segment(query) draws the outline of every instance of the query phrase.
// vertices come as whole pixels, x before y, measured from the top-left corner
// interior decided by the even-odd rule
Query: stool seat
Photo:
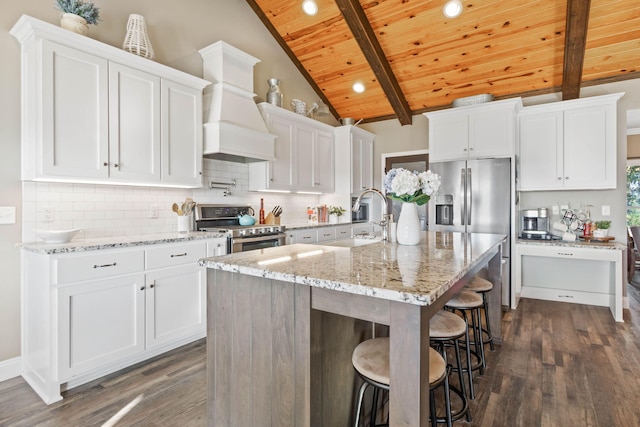
[[[429,327],[430,333],[430,337],[433,339],[443,339],[463,335],[467,328],[466,322],[459,316],[451,312],[440,310],[431,318]]]
[[[457,294],[448,301],[446,302],[446,306],[453,308],[472,308],[479,307],[483,305],[483,301],[482,296],[475,292],[464,289]]]
[[[478,276],[475,276],[463,289],[478,292],[485,292],[493,290],[493,284],[488,280]]]
[[[354,350],[352,357],[352,363],[355,369],[363,376],[382,384],[390,385],[389,378],[389,371],[390,367],[389,358],[389,337],[378,338],[370,339],[359,344]],[[432,384],[441,379],[446,372],[446,364],[442,356],[436,351],[429,347],[429,383]]]

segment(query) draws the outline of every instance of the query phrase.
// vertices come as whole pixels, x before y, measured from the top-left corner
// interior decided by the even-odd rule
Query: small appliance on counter
[[[241,218],[248,216],[248,212],[254,212],[250,206],[244,206],[213,204],[197,204],[195,212],[195,223],[197,231],[205,231],[226,233],[228,241],[227,253],[234,253],[284,245],[286,237],[284,225],[264,225],[260,224],[246,225],[241,225]]]
[[[520,238],[524,239],[541,240],[552,240],[558,238],[550,233],[549,224],[549,213],[547,208],[538,208],[536,209],[526,209],[520,211],[521,223],[521,234]]]

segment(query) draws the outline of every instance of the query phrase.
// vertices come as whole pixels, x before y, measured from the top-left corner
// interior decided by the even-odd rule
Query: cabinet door
[[[115,63],[109,63],[109,153],[110,177],[115,180],[127,182],[136,182],[159,183],[160,176],[160,78],[154,75],[134,69]]]
[[[469,157],[504,157],[513,155],[515,148],[514,126],[515,114],[511,105],[509,108],[499,109],[492,109],[481,111],[474,111],[469,113]]]
[[[563,133],[562,112],[545,112],[520,116],[520,137],[519,180],[518,185],[520,190],[549,190],[563,188],[563,156],[562,145]]]
[[[332,134],[324,131],[316,131],[315,135],[313,156],[314,158],[313,173],[314,171],[313,183],[315,191],[326,193],[332,193],[334,190],[334,143]]]
[[[162,183],[184,187],[202,187],[203,142],[202,135],[203,129],[202,92],[168,80],[163,79],[161,85],[162,94],[161,115],[162,130],[161,139],[161,157],[162,161],[161,178]]]
[[[564,189],[587,189],[616,188],[615,165],[615,147],[616,143],[615,138],[609,138],[607,131],[607,114],[616,114],[612,109],[601,106],[595,106],[586,108],[572,109],[564,112]]]
[[[373,135],[366,134],[354,128],[352,131],[351,145],[352,165],[352,184],[351,193],[358,193],[367,188],[373,187]]]
[[[42,130],[41,165],[37,169],[36,174],[52,177],[108,178],[108,62],[96,56],[47,41],[42,41]],[[29,114],[37,114],[32,110]]]
[[[144,350],[144,296],[145,292],[144,275],[142,273],[58,287],[58,320],[60,363],[60,379],[62,383],[72,377],[140,352]]]
[[[191,265],[187,265],[149,272],[146,275],[147,286],[146,301],[146,346],[149,348],[195,334],[201,331],[204,336],[206,325],[206,269]]]
[[[429,117],[429,157],[431,162],[447,160],[463,159],[468,157],[469,137],[469,131],[468,116],[466,113],[454,114],[441,117]]]
[[[314,129],[308,126],[298,123],[295,127],[295,152],[294,157],[295,161],[297,178],[296,185],[297,189],[305,191],[316,191],[314,176],[314,141],[315,133]]]
[[[274,190],[290,191],[294,183],[294,170],[292,166],[292,160],[294,133],[294,126],[290,119],[267,113],[264,117],[270,133],[276,135],[275,146],[275,154],[276,160],[271,162],[257,162],[249,164],[249,188],[254,191],[267,189]]]

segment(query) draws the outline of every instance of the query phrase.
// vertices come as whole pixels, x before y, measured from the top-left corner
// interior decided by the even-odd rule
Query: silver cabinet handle
[[[96,265],[93,266],[94,269],[101,268],[117,266],[115,265],[118,263],[114,262],[110,264]]]
[[[142,291],[145,290],[145,286],[143,286],[139,289]]]
[[[180,254],[173,254],[170,256],[171,258],[176,257],[182,257],[187,255],[187,253],[184,253]]]

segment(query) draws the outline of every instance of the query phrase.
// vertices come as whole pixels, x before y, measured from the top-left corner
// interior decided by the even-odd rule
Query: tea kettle
[[[255,211],[250,207],[249,206],[246,210],[242,210],[238,215],[239,220],[239,224],[243,226],[251,226],[255,224],[256,220],[252,215],[254,215]]]

